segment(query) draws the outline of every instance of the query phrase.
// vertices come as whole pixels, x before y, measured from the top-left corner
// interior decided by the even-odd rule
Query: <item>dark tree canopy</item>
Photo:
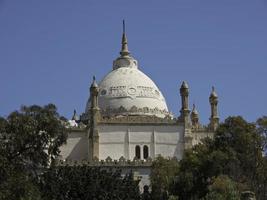
[[[43,182],[42,187],[43,198],[48,200],[52,199],[61,200],[104,200],[119,200],[117,199],[126,200],[131,199],[136,200],[140,199],[139,189],[138,185],[139,181],[134,181],[132,174],[127,175],[122,178],[120,172],[121,171],[113,171],[90,167],[83,165],[85,166],[61,166],[49,169],[42,177]]]
[[[240,200],[240,196],[239,191],[237,184],[226,175],[221,175],[211,180],[211,184],[209,185],[208,190],[209,190],[207,194],[203,199],[208,200]]]
[[[52,103],[43,107],[35,105],[27,107],[23,106],[20,111],[16,111],[12,113],[6,118],[0,118],[0,200],[40,200],[51,199],[58,200],[62,199],[66,200],[70,199],[77,200],[94,199],[98,200],[105,199],[115,200],[120,199],[140,199],[138,182],[133,180],[132,174],[122,177],[119,171],[114,172],[86,166],[80,166],[72,167],[68,166],[62,167],[52,165],[54,159],[60,154],[59,147],[66,142],[67,134],[65,118],[59,115],[56,108]]]
[[[56,108],[52,103],[43,107],[34,105],[29,107],[23,106],[20,111],[16,111],[12,113],[5,119],[1,117],[0,124],[0,132],[1,142],[0,151],[1,155],[11,162],[15,162],[19,164],[26,164],[29,168],[34,168],[42,166],[48,166],[49,162],[59,155],[59,148],[66,140],[67,135],[65,125],[61,120]]]
[[[246,190],[251,190],[255,192],[258,199],[266,199],[266,182],[267,178],[266,173],[267,168],[266,161],[266,157],[263,156],[265,145],[265,137],[262,131],[262,124],[257,125],[254,123],[248,123],[241,117],[229,117],[219,127],[213,140],[208,138],[202,141],[203,143],[195,146],[191,149],[186,151],[184,157],[180,162],[180,170],[177,179],[174,191],[172,192],[179,196],[179,199],[198,199],[203,198],[209,193],[209,187],[216,178],[225,175],[235,184],[236,184],[239,192]],[[258,121],[262,122],[261,119]]]
[[[49,104],[43,107],[35,105],[29,107],[25,106],[21,107],[20,111],[13,112],[6,118],[0,118],[0,199],[19,199],[28,196],[26,191],[35,190],[34,183],[41,169],[48,166],[59,154],[59,147],[66,141],[67,135],[64,123],[60,120],[60,116],[57,112],[55,105]]]
[[[155,200],[160,200],[165,198],[167,198],[163,196],[167,196],[173,185],[176,177],[179,171],[179,164],[177,159],[166,159],[161,156],[159,156],[153,161],[150,178],[152,189],[152,199]]]

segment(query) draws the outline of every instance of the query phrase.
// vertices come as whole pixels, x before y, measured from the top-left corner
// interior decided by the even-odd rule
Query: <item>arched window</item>
[[[149,150],[148,146],[145,145],[143,148],[143,158],[146,159],[149,157]]]
[[[135,148],[135,157],[138,159],[140,159],[141,154],[140,153],[140,146],[137,145]]]

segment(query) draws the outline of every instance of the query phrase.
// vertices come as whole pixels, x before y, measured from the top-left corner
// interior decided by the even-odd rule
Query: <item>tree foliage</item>
[[[49,105],[42,107],[34,105],[29,107],[23,106],[20,111],[16,111],[10,114],[6,119],[2,118],[0,124],[0,135],[1,139],[0,148],[1,157],[5,158],[11,163],[26,165],[28,169],[35,169],[41,166],[46,166],[59,155],[59,148],[66,140],[67,136],[65,126],[62,122],[54,104],[49,104]]]
[[[226,174],[228,178],[236,184],[239,191],[245,190],[247,189],[256,192],[258,199],[265,199],[266,183],[266,172],[267,168],[266,161],[266,157],[263,156],[263,152],[265,147],[265,137],[263,133],[266,129],[264,129],[265,121],[259,120],[258,126],[254,123],[248,123],[241,117],[229,117],[219,127],[213,139],[206,138],[201,144],[195,146],[191,149],[186,151],[183,159],[179,162],[180,168],[179,174],[178,174],[175,188],[172,192],[178,195],[180,199],[197,199],[204,198],[207,194],[212,195],[220,195],[219,193],[214,194],[214,192],[210,193],[210,186],[215,183],[211,181]]]
[[[59,154],[59,148],[66,140],[67,135],[65,127],[61,120],[56,108],[52,103],[43,107],[35,105],[27,107],[28,106],[23,106],[20,111],[13,112],[6,118],[0,118],[0,199],[30,199],[29,193],[38,193],[38,190],[36,186],[36,181],[38,177],[38,174],[43,167],[47,167],[51,161],[53,161]]]
[[[262,116],[264,117],[259,118],[256,123],[258,132],[262,137],[263,139],[263,143],[264,145],[263,146],[265,155],[266,157],[267,143],[267,116]]]
[[[167,196],[173,185],[175,181],[176,176],[178,173],[179,169],[178,165],[178,161],[175,159],[166,159],[161,156],[159,156],[153,161],[152,166],[150,178],[152,189],[152,197],[154,200],[166,198],[168,198],[163,196]]]
[[[111,171],[98,168],[89,167],[85,165],[81,166],[62,166],[51,168],[42,176],[42,190],[43,198],[49,200],[53,199],[60,200],[89,200],[93,199],[98,200],[115,200],[119,199],[123,200],[134,199],[138,200],[140,198],[139,189],[138,185],[139,181],[134,181],[132,174],[126,175],[125,177],[121,177],[120,171]]]
[[[112,200],[123,199],[140,199],[138,182],[133,180],[132,174],[122,177],[119,171],[109,171],[98,168],[93,168],[86,166],[79,166],[73,167],[67,166],[57,167],[53,165],[53,161],[60,153],[59,147],[66,142],[67,135],[66,124],[63,117],[59,115],[55,106],[51,104],[42,107],[34,105],[29,107],[23,106],[20,111],[13,112],[6,118],[0,118],[0,200],[39,200],[52,199],[56,200],[81,199],[108,199]]]
[[[207,194],[203,200],[227,200],[239,200],[240,198],[240,193],[237,184],[227,176],[225,175],[220,175],[212,180],[211,184],[208,188],[209,190]]]

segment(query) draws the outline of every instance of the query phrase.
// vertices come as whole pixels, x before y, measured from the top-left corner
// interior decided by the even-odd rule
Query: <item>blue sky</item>
[[[6,116],[23,105],[55,103],[60,113],[67,117],[71,117],[74,108],[79,113],[83,113],[89,94],[89,86],[94,74],[100,81],[112,68],[112,62],[119,55],[122,27],[122,19],[126,20],[129,48],[133,55],[139,62],[140,69],[152,78],[164,94],[169,108],[177,116],[181,107],[179,92],[180,83],[184,80],[188,82],[190,89],[190,106],[195,102],[202,122],[207,124],[210,113],[208,98],[213,84],[219,96],[219,113],[222,120],[231,115],[240,115],[250,121],[254,121],[263,115],[267,114],[267,0],[186,0],[168,1],[164,0],[144,1],[103,0],[80,1],[63,0],[59,1],[49,0],[44,1],[28,0],[0,0],[0,116]]]

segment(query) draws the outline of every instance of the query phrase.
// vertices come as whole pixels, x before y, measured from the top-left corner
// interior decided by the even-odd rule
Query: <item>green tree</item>
[[[53,199],[58,200],[102,200],[129,200],[131,199],[136,200],[140,199],[139,188],[138,183],[140,182],[134,180],[132,174],[127,175],[124,177],[122,177],[120,171],[105,170],[98,167],[91,167],[86,165],[76,166],[61,166],[53,167],[43,174],[42,178],[42,190],[43,198],[49,200]]]
[[[13,112],[6,118],[0,118],[0,199],[30,199],[29,193],[36,193],[37,189],[36,185],[37,183],[38,175],[41,169],[48,166],[59,154],[59,148],[66,140],[67,135],[65,125],[60,118],[56,108],[52,103],[43,107],[35,105],[29,107],[25,106],[21,107],[20,111]]]
[[[217,177],[224,174],[229,176],[232,180],[238,184],[239,188],[248,189],[256,192],[258,197],[262,196],[264,184],[264,172],[266,168],[264,163],[266,163],[263,156],[264,142],[264,137],[259,132],[255,123],[248,123],[241,117],[229,117],[219,127],[215,135],[213,140],[207,138],[200,144],[195,146],[191,149],[186,151],[184,157],[180,162],[180,171],[178,175],[175,188],[174,193],[178,194],[180,199],[199,199],[205,197],[208,192],[213,177]]]
[[[212,180],[211,185],[208,187],[209,191],[205,197],[205,198],[202,199],[209,200],[239,200],[240,198],[240,192],[239,192],[237,184],[227,176],[225,175],[220,175]]]
[[[259,163],[257,180],[256,191],[258,199],[267,199],[267,159],[266,155],[267,149],[267,116],[262,116],[264,117],[259,118],[256,123],[258,132],[261,136],[263,139],[263,152],[262,152],[264,155],[262,162]]]
[[[256,123],[258,131],[258,133],[262,136],[264,144],[264,152],[266,157],[267,141],[267,116],[262,116],[264,117],[259,118]]]
[[[162,199],[164,195],[166,196],[172,189],[176,176],[178,173],[179,169],[178,165],[178,161],[175,159],[166,159],[161,156],[159,156],[153,161],[152,166],[150,178],[152,189],[152,199],[156,200],[158,199]]]

